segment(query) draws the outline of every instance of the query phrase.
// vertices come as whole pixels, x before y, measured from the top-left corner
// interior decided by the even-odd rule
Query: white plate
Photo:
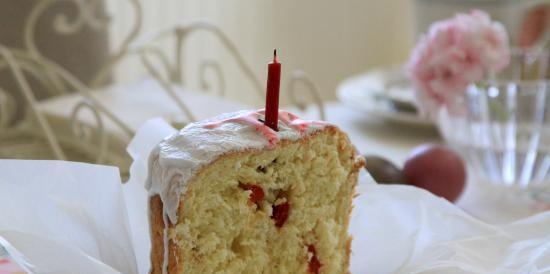
[[[403,77],[403,70],[389,69],[372,71],[349,79],[339,85],[337,95],[341,102],[349,106],[362,111],[373,117],[389,122],[415,126],[432,127],[436,125],[433,122],[419,116],[415,113],[410,111],[405,111],[397,109],[393,106],[391,101],[398,101],[412,104],[412,90],[406,86],[406,82],[401,81]],[[400,82],[398,86],[388,87],[396,82]]]

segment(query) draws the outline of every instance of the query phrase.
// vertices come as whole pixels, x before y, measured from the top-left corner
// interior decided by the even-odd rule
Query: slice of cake
[[[150,175],[147,185],[150,195],[150,218],[152,238],[151,264],[153,274],[263,273],[348,274],[351,238],[347,233],[352,200],[359,170],[364,164],[364,159],[360,157],[346,135],[335,126],[321,121],[305,121],[288,112],[280,111],[278,132],[263,124],[263,111],[242,111],[223,115],[209,120],[190,124],[176,134],[167,138],[159,144],[150,157]]]

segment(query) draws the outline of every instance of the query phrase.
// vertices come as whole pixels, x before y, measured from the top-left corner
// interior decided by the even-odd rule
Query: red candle
[[[265,115],[265,120],[264,124],[272,129],[276,131],[278,130],[278,116],[279,94],[280,84],[281,64],[277,60],[276,50],[274,50],[274,58],[272,62],[268,64],[267,90],[266,100]]]

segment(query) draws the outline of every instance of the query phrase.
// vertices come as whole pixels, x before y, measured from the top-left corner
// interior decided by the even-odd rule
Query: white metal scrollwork
[[[107,61],[105,65],[98,71],[93,79],[90,83],[90,87],[96,87],[101,85],[105,83],[107,77],[112,71],[116,64],[126,57],[130,49],[130,45],[136,40],[140,32],[142,24],[142,20],[143,14],[142,8],[138,0],[128,0],[134,12],[133,13],[135,17],[133,21],[134,23],[131,29],[116,50],[114,50],[110,57]]]
[[[171,83],[184,84],[183,59],[183,47],[188,39],[187,38],[191,33],[199,31],[205,31],[210,33],[219,39],[223,45],[235,59],[240,69],[252,84],[254,89],[263,103],[264,93],[264,88],[260,81],[251,68],[245,61],[235,45],[225,34],[220,28],[210,22],[201,20],[180,27],[165,29],[159,31],[148,35],[139,45],[145,45],[171,36],[175,36],[175,63],[170,63],[168,58],[164,52],[157,48],[150,48],[146,51],[155,55],[161,64],[164,71],[167,76],[163,77],[159,69],[154,68],[151,61],[146,57],[146,53],[142,53],[142,61],[150,73],[176,101],[181,110],[193,121],[192,114],[182,101],[177,98],[176,94],[173,90]],[[325,109],[317,87],[311,79],[302,71],[298,71],[293,72],[288,83],[288,91],[292,104],[296,105],[299,109],[304,110],[306,102],[303,96],[297,96],[303,89],[297,88],[301,84],[309,94],[318,110],[320,119],[326,119]],[[222,97],[225,93],[225,80],[222,68],[216,61],[210,60],[206,60],[200,63],[199,68],[198,75],[201,87],[207,91],[210,87],[207,80],[207,72],[211,71],[215,73],[218,83],[219,93]]]
[[[297,89],[298,84],[302,83],[313,99],[316,106],[319,112],[319,116],[321,120],[326,120],[326,115],[323,102],[321,97],[320,97],[318,89],[314,82],[301,70],[297,70],[292,73],[290,81],[288,83],[288,88],[289,98],[291,99],[291,103],[296,106],[302,111],[306,110],[308,104],[304,96],[299,96],[299,91],[305,89]]]
[[[110,110],[100,101],[96,99],[94,94],[90,91],[92,90],[84,84],[76,77],[68,71],[62,67],[51,61],[44,61],[49,70],[53,71],[69,84],[69,85],[86,99],[90,101],[97,110],[105,115],[109,119],[113,122],[128,135],[128,141],[133,135],[133,130],[126,124],[116,115]]]
[[[222,98],[225,94],[226,86],[225,81],[223,75],[223,71],[220,64],[213,60],[206,60],[201,62],[199,68],[199,74],[200,86],[202,90],[211,90],[211,85],[207,79],[207,75],[208,71],[212,71],[216,76],[218,84],[218,93]]]
[[[252,84],[259,97],[260,98],[264,98],[264,88],[260,81],[256,76],[254,72],[246,62],[235,44],[231,40],[219,27],[212,23],[207,21],[199,21],[177,28],[176,31],[180,43],[178,45],[178,53],[176,56],[176,61],[179,62],[177,66],[178,71],[182,78],[184,77],[183,67],[181,63],[184,59],[183,54],[182,47],[188,36],[194,32],[201,31],[211,32],[215,37],[217,37],[224,47],[229,51],[236,61],[238,66],[247,78]]]
[[[120,118],[115,115],[97,99],[86,85],[65,69],[54,62],[42,57],[40,60],[34,60],[35,62],[39,62],[43,68],[63,81],[63,83],[82,96],[83,100],[75,105],[70,118],[73,131],[76,137],[85,144],[93,141],[92,134],[98,140],[98,144],[90,144],[97,148],[92,151],[98,152],[95,158],[97,163],[103,163],[107,150],[108,139],[106,130],[104,126],[104,117],[110,120],[127,134],[127,142],[133,135],[133,130],[128,127]],[[12,51],[16,52],[21,51],[16,49],[10,49],[4,46],[0,45],[0,54],[6,65],[5,67],[11,70],[14,77],[27,102],[27,106],[31,111],[43,132],[57,159],[66,159],[58,140],[44,116],[38,108],[37,102],[22,70],[19,64],[25,64],[25,62],[16,58],[17,54],[12,54]],[[78,115],[86,109],[92,113],[94,125],[84,125]],[[19,55],[25,56],[27,62],[34,61],[32,57],[19,52]],[[0,111],[0,119],[4,124],[4,111]],[[2,102],[0,102],[0,107],[4,108]]]
[[[73,131],[78,138],[87,142],[92,142],[94,133],[96,134],[96,138],[98,141],[98,154],[95,160],[96,163],[103,163],[107,149],[108,141],[107,137],[107,133],[105,129],[101,115],[93,104],[87,100],[85,100],[78,103],[73,110],[71,116],[71,123]],[[86,110],[92,113],[94,120],[94,125],[85,124],[80,118],[79,120],[79,114]]]
[[[94,157],[95,161],[100,163],[106,160],[108,149],[108,134],[105,126],[106,118],[126,134],[128,142],[134,132],[121,118],[116,115],[103,103],[95,97],[92,89],[105,84],[115,66],[125,58],[137,56],[150,74],[159,82],[163,89],[177,105],[190,121],[195,121],[195,116],[176,92],[173,83],[183,85],[186,79],[183,67],[184,57],[183,49],[191,34],[200,31],[214,35],[235,60],[238,67],[252,85],[258,96],[259,101],[263,103],[264,93],[264,86],[244,59],[237,47],[219,27],[207,21],[198,21],[186,25],[173,27],[149,34],[138,39],[142,23],[142,8],[138,0],[126,0],[133,10],[134,23],[120,44],[110,54],[108,59],[98,71],[89,83],[84,83],[66,69],[43,55],[37,45],[35,39],[37,24],[42,15],[56,3],[63,2],[72,3],[78,12],[74,17],[67,14],[59,14],[53,19],[52,30],[63,35],[72,35],[88,27],[97,30],[103,30],[107,28],[112,19],[100,14],[99,9],[102,4],[102,0],[39,0],[32,9],[24,27],[24,49],[10,48],[0,45],[0,70],[10,70],[25,99],[27,107],[35,118],[56,159],[67,158],[48,122],[38,108],[37,102],[25,76],[31,76],[51,95],[61,95],[69,90],[77,92],[82,98],[73,109],[70,117],[73,133],[81,141],[98,148]],[[199,63],[198,74],[200,87],[204,90],[217,90],[220,97],[226,94],[226,84],[221,64],[213,60],[206,60]],[[318,106],[321,119],[325,118],[324,108],[316,86],[304,73],[297,73],[292,75],[288,88],[292,102],[300,107],[304,105],[303,97],[299,96],[297,87],[300,83],[307,89]],[[0,89],[0,128],[9,126],[16,105],[11,95]],[[169,58],[166,52],[155,46],[155,42],[170,37],[175,38],[175,58]],[[85,112],[91,112],[93,119],[92,124],[83,124],[81,116]]]
[[[143,64],[152,76],[157,80],[164,90],[169,96],[176,104],[181,111],[185,114],[190,121],[195,121],[196,119],[191,111],[180,97],[175,90],[175,87],[171,84],[170,80],[166,79],[162,76],[162,73],[157,70],[150,60],[147,54],[148,50],[143,50],[140,55],[141,60]]]
[[[36,3],[26,20],[24,28],[24,50],[3,48],[0,63],[0,70],[8,68],[13,72],[15,80],[24,93],[27,104],[27,108],[31,110],[50,145],[56,158],[65,159],[58,141],[47,121],[37,108],[36,101],[22,71],[31,75],[38,80],[39,84],[52,95],[64,94],[67,90],[77,91],[84,99],[73,108],[71,119],[73,126],[73,132],[82,142],[89,142],[92,138],[80,138],[92,135],[90,133],[83,135],[86,131],[92,130],[100,145],[95,158],[99,163],[104,160],[107,148],[107,134],[104,127],[104,117],[112,121],[127,134],[128,141],[134,132],[124,122],[94,97],[90,89],[104,83],[114,67],[127,53],[130,44],[138,35],[141,27],[142,11],[138,0],[128,0],[134,11],[135,17],[135,22],[120,46],[112,52],[106,62],[88,84],[83,83],[70,72],[44,56],[36,44],[35,35],[37,24],[42,15],[55,4],[62,2],[72,3],[76,8],[76,15],[70,20],[68,14],[58,14],[53,18],[52,29],[57,33],[64,35],[69,35],[77,33],[87,26],[95,30],[104,30],[109,26],[110,18],[98,12],[102,4],[102,0],[41,0]],[[8,104],[8,94],[3,91],[0,95],[0,125],[5,126],[11,120],[11,116],[8,112],[13,103]],[[85,108],[93,114],[95,125],[85,129],[81,123],[77,123],[80,114]]]
[[[53,96],[62,94],[62,91],[56,89],[56,88],[44,72],[44,68],[41,63],[36,63],[32,57],[25,51],[19,49],[9,48],[19,66],[19,68],[39,82],[39,83],[50,96]],[[8,68],[8,64],[6,60],[0,59],[0,71]]]
[[[3,128],[7,128],[9,124],[12,120],[14,118],[15,112],[16,104],[15,100],[11,95],[1,88],[0,89],[0,129]]]
[[[101,5],[101,0],[40,0],[32,9],[29,16],[26,21],[24,31],[24,44],[29,54],[39,59],[43,57],[36,43],[35,38],[36,26],[39,18],[53,5],[60,2],[64,2],[73,3],[77,9],[76,16],[71,23],[66,14],[60,14],[53,20],[53,28],[58,34],[70,35],[82,30],[85,25],[97,30],[105,29],[109,25],[110,17],[95,17],[99,14],[98,9]],[[90,87],[96,87],[105,83],[114,66],[126,55],[129,46],[138,36],[141,28],[142,20],[142,9],[138,0],[128,0],[134,12],[134,23],[131,29],[121,44],[112,53],[102,68],[98,71],[89,84]],[[61,80],[50,74],[51,79],[58,89],[64,90]]]
[[[18,64],[10,51],[4,46],[0,44],[0,54],[7,63],[9,69],[12,73],[17,82],[20,89],[29,105],[36,106],[36,99],[33,94],[27,81]],[[47,122],[43,114],[34,107],[30,109],[35,117],[39,123],[40,127],[44,134],[55,155],[59,159],[66,159],[66,158],[60,146],[58,141],[51,128]]]
[[[200,20],[186,25],[164,29],[158,31],[147,35],[142,40],[138,42],[136,48],[140,48],[145,45],[149,45],[156,41],[173,36],[175,39],[175,61],[172,65],[166,62],[165,67],[169,70],[166,79],[173,83],[181,84],[185,83],[184,79],[183,62],[184,58],[183,47],[187,41],[190,34],[199,31],[204,31],[210,33],[219,39],[222,44],[236,60],[237,64],[240,69],[251,83],[259,98],[263,98],[264,94],[264,90],[263,86],[250,67],[246,62],[236,46],[219,27],[207,21]],[[223,75],[223,71],[220,65],[211,60],[208,60],[201,63],[199,69],[199,80],[204,82],[206,78],[205,73],[210,69],[216,72],[221,94],[225,88],[225,81]],[[156,53],[158,58],[161,54]],[[164,59],[169,60],[165,56]]]
[[[101,6],[101,1],[99,0],[83,1],[85,0],[77,0],[72,2],[77,6],[79,12],[74,21],[70,22],[66,14],[59,14],[54,20],[53,24],[54,28],[58,33],[65,34],[73,34],[83,29],[82,28],[86,25],[90,27],[95,30],[105,29],[109,26],[110,18],[106,16],[102,17],[97,17],[94,15],[98,14],[98,10]]]

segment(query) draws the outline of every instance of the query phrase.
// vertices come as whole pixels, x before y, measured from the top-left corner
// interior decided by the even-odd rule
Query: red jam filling
[[[249,197],[249,202],[255,204],[262,200],[263,199],[265,195],[263,190],[260,186],[249,184],[243,184],[239,185],[240,188],[245,190],[249,190],[252,192],[251,193]]]
[[[314,245],[308,245],[308,253],[312,254],[308,264],[309,272],[313,274],[319,274],[319,271],[322,265],[318,259],[316,254],[316,250]]]
[[[272,209],[273,209],[272,217],[271,218],[275,221],[275,225],[279,228],[281,228],[284,224],[288,218],[290,208],[288,202],[284,202],[284,203],[278,205],[274,205]]]

